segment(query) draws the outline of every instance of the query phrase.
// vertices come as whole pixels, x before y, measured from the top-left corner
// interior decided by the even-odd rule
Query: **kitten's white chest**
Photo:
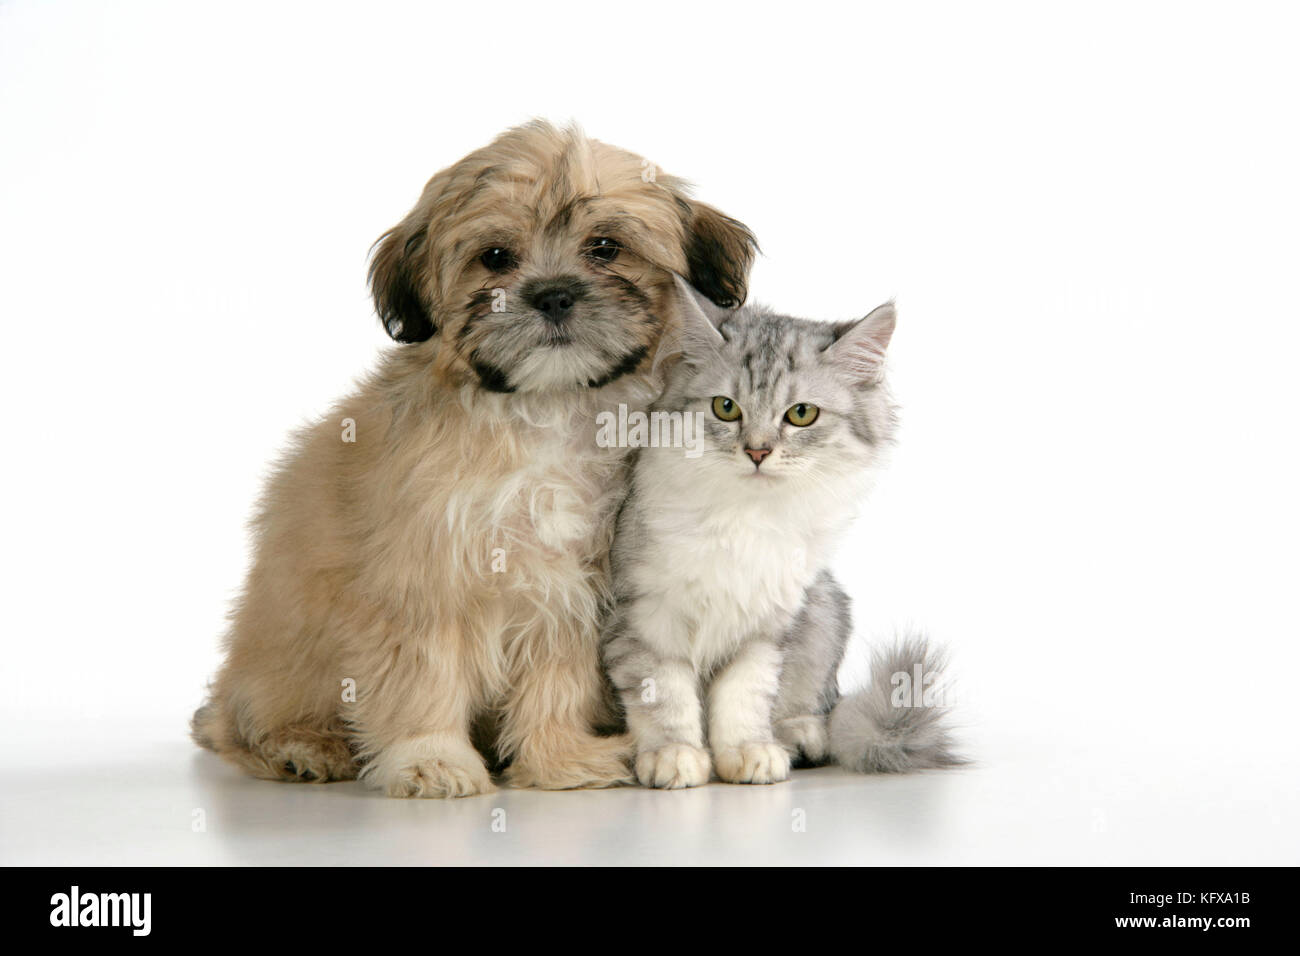
[[[818,567],[814,542],[790,528],[779,528],[755,514],[722,513],[710,516],[692,528],[679,528],[673,537],[680,545],[660,556],[657,577],[671,599],[674,612],[683,623],[690,656],[698,667],[706,668],[729,657],[741,642],[761,635],[777,635],[788,628]]]

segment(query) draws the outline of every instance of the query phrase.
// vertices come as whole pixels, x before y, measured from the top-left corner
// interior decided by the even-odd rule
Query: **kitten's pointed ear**
[[[837,324],[834,328],[835,340],[825,349],[825,354],[864,384],[876,384],[883,378],[885,353],[893,334],[896,323],[896,308],[891,300],[859,320]]]
[[[725,309],[716,305],[680,275],[673,275],[681,304],[681,330],[684,343],[706,344],[714,346],[722,344],[724,340],[718,329],[735,311],[731,309]]]
[[[653,362],[656,372],[662,363],[679,358],[692,362],[714,353],[725,341],[719,330],[720,326],[734,311],[717,306],[680,275],[674,274],[674,280],[679,301],[680,321],[672,331],[662,337]]]

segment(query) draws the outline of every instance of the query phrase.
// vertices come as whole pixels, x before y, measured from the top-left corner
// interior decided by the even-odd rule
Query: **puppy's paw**
[[[250,747],[251,760],[256,760],[255,775],[268,779],[318,783],[354,779],[357,775],[357,766],[345,735],[328,729],[293,726],[274,732]]]
[[[788,779],[790,771],[790,757],[785,747],[775,742],[756,741],[715,749],[714,757],[719,777],[726,782],[737,783],[770,784]]]
[[[445,798],[470,796],[494,791],[495,787],[482,760],[470,744],[441,736],[430,736],[394,744],[377,755],[365,768],[364,775],[366,782],[393,797]]]
[[[775,723],[774,730],[777,739],[791,751],[792,756],[801,755],[808,763],[819,764],[826,761],[828,753],[828,743],[827,720],[826,716],[810,715],[802,715],[781,720]]]
[[[461,766],[446,760],[428,760],[421,763],[400,768],[386,781],[384,788],[387,795],[393,797],[445,798],[470,796],[478,794],[492,792],[495,788],[485,768],[481,764],[478,768]]]
[[[670,744],[659,748],[640,752],[636,757],[635,766],[637,778],[644,786],[667,789],[676,789],[699,786],[707,783],[710,776],[710,758],[705,750],[686,744]]]
[[[542,755],[534,754],[517,759],[505,773],[510,787],[548,789],[602,788],[633,783],[634,779],[628,765],[632,749],[630,739],[625,735],[602,737],[584,735],[560,752]]]

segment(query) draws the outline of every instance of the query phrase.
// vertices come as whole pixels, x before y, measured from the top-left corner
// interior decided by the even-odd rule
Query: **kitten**
[[[662,416],[693,416],[704,449],[692,458],[664,441],[636,452],[630,489],[619,515],[612,555],[616,604],[604,634],[603,658],[636,743],[635,775],[646,786],[677,788],[705,784],[714,766],[720,779],[737,783],[769,783],[787,779],[793,758],[815,765],[829,760],[862,772],[901,771],[958,764],[939,707],[899,705],[896,686],[920,675],[923,689],[943,663],[918,637],[876,655],[869,687],[840,700],[836,676],[851,629],[848,599],[827,570],[835,541],[867,491],[896,425],[884,380],[883,359],[896,323],[890,303],[855,322],[835,324],[792,319],[755,306],[721,311],[678,280],[684,303],[680,355],[653,410]]]

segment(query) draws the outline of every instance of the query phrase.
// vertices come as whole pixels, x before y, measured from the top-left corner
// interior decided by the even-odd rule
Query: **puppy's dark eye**
[[[591,258],[601,262],[612,262],[617,258],[622,248],[616,240],[604,237],[594,237],[588,241],[586,253]]]
[[[503,247],[493,247],[486,250],[481,254],[480,259],[485,268],[493,272],[503,272],[508,271],[516,266],[516,260],[514,255],[510,250]]]

